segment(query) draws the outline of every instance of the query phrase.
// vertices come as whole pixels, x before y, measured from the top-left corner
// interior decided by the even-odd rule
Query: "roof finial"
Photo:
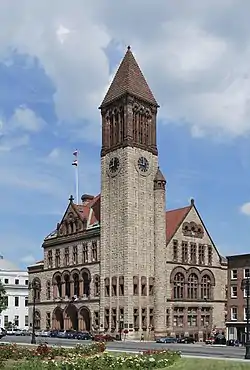
[[[192,197],[190,201],[191,205],[192,207],[194,204],[194,199]]]
[[[74,198],[73,195],[70,195],[69,200],[71,202],[73,202]]]
[[[127,47],[128,52],[131,48],[131,46],[129,44]]]

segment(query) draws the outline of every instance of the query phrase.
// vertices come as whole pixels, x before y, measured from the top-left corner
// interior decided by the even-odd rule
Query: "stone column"
[[[158,169],[154,181],[154,224],[155,228],[154,243],[154,276],[155,280],[154,293],[154,331],[156,337],[166,335],[166,305],[167,287],[166,264],[166,217],[165,190],[166,180],[158,167]]]
[[[70,283],[70,297],[68,298],[72,298],[74,295],[74,281],[71,280]]]
[[[62,282],[61,288],[62,294],[62,298],[65,298],[65,282]]]
[[[58,288],[56,284],[54,284],[53,287],[53,297],[54,299],[58,298]]]
[[[83,281],[81,278],[79,281],[79,296],[82,297],[83,295]]]

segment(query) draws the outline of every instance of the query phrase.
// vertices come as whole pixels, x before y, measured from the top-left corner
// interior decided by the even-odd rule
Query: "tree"
[[[1,281],[0,282],[0,313],[5,310],[8,306],[7,301],[7,297],[5,289]]]

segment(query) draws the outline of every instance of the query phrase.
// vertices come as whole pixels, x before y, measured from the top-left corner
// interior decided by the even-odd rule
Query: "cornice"
[[[88,230],[86,234],[86,231],[73,235],[66,236],[62,236],[45,240],[42,245],[42,246],[44,249],[48,247],[59,245],[76,242],[77,241],[82,240],[86,240],[90,239],[94,237],[100,237],[100,227],[99,227],[92,230]]]

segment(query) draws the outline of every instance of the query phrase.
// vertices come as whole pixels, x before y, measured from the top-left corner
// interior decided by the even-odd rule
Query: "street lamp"
[[[246,341],[245,345],[246,349],[245,355],[245,359],[250,359],[250,314],[249,310],[250,306],[250,277],[246,277],[248,278],[242,280],[241,287],[242,291],[245,292],[246,292],[246,310],[247,328],[247,332]]]
[[[35,329],[35,321],[36,307],[36,303],[37,293],[40,292],[40,285],[38,281],[34,279],[33,281],[29,283],[28,288],[32,291],[32,295],[33,301],[32,300],[33,305],[32,316],[32,331],[31,344],[36,344]]]

